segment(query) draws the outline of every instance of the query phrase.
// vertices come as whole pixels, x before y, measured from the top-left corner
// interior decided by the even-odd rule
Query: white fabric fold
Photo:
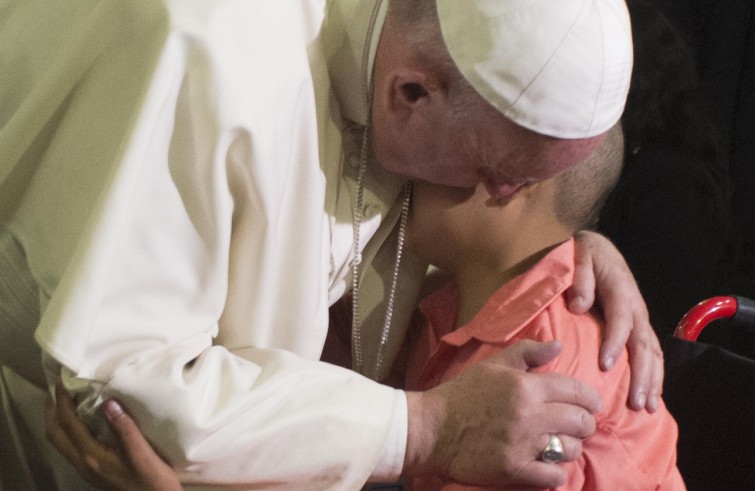
[[[36,338],[47,354],[52,372],[62,367],[66,386],[80,397],[80,409],[95,427],[103,423],[98,408],[104,397],[117,396],[137,419],[145,434],[189,482],[259,489],[358,489],[382,461],[392,474],[405,448],[405,395],[347,370],[317,362],[327,333],[328,287],[341,281],[330,276],[334,270],[347,275],[349,268],[331,264],[332,221],[349,226],[352,204],[332,198],[352,185],[342,174],[341,123],[318,38],[327,6],[320,0],[239,1],[101,0],[12,0],[0,10],[1,61],[15,70],[0,70],[8,88],[0,102],[0,220],[24,247],[33,275],[46,300]],[[379,213],[366,225],[375,230],[401,188],[398,181],[377,195]],[[386,458],[386,441],[394,442]]]

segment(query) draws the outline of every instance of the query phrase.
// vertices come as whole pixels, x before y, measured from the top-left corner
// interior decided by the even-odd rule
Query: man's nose
[[[497,200],[510,197],[514,195],[518,191],[527,184],[526,181],[515,182],[511,182],[491,177],[483,180],[483,184],[485,185],[487,191],[492,198]]]

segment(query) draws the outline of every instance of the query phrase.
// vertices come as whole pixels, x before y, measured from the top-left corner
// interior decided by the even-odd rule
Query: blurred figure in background
[[[679,32],[653,4],[643,0],[628,0],[635,52],[635,63],[623,122],[626,150],[625,165],[618,184],[609,197],[600,217],[598,229],[610,238],[625,256],[646,300],[652,324],[660,336],[671,333],[685,312],[696,303],[712,295],[723,293],[716,290],[728,273],[724,260],[729,242],[730,226],[728,173],[719,151],[716,132],[703,111],[695,57]]]

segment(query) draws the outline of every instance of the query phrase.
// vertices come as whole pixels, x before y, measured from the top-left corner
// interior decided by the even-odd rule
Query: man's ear
[[[430,114],[423,114],[433,109],[434,105],[445,99],[445,95],[441,90],[440,85],[435,77],[424,71],[412,69],[399,69],[392,72],[388,77],[387,92],[387,108],[394,118],[406,122],[417,117],[428,117]]]

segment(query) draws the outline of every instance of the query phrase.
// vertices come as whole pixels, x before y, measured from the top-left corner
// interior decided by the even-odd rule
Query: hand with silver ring
[[[547,463],[561,463],[564,459],[564,448],[561,440],[556,434],[552,434],[547,445],[541,452],[539,456],[540,460]]]

